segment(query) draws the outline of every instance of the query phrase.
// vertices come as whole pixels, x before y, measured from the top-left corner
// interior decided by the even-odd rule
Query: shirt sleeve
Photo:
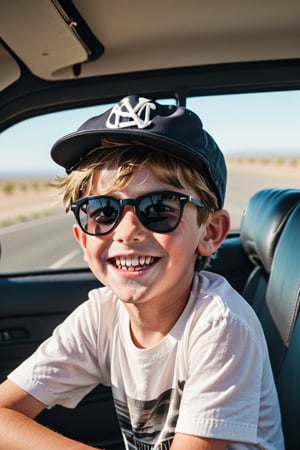
[[[49,407],[59,404],[73,409],[84,396],[88,394],[98,383],[106,384],[108,377],[105,362],[105,355],[103,355],[103,365],[99,368],[97,340],[99,321],[99,309],[96,302],[88,301],[80,306],[60,325],[54,330],[53,335],[40,346],[35,353],[10,374],[8,378],[14,382],[34,397]]]
[[[209,320],[194,328],[191,334],[187,352],[188,375],[184,389],[176,431],[200,436],[246,442],[256,442],[263,368],[263,354],[259,347],[255,330],[245,322],[229,315]]]

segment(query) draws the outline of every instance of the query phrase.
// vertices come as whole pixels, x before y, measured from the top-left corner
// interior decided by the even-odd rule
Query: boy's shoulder
[[[209,271],[201,271],[195,275],[191,292],[191,299],[194,306],[193,308],[200,320],[212,320],[227,319],[234,320],[241,323],[250,324],[255,328],[259,326],[259,322],[252,308],[242,296],[242,295],[235,290],[228,281],[227,279],[220,275]]]
[[[87,326],[88,324],[92,325],[96,330],[101,326],[102,330],[107,323],[111,324],[118,319],[120,311],[120,302],[112,291],[106,287],[99,287],[91,290],[88,294],[88,299],[79,305],[67,318],[65,322],[68,323],[81,323],[83,327]]]
[[[239,297],[237,298],[243,299],[243,297],[234,289],[226,278],[219,274],[205,270],[201,270],[200,272],[195,273],[193,284],[191,292],[195,295],[200,294],[202,298],[202,296],[209,296],[207,295],[215,296],[219,296],[224,299]]]

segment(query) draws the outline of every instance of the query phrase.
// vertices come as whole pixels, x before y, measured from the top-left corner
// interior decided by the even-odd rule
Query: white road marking
[[[11,225],[3,227],[0,227],[0,235],[4,235],[9,234],[15,232],[17,232],[37,226],[41,226],[42,224],[47,223],[54,221],[60,220],[64,217],[60,212],[59,214],[51,215],[40,218]]]
[[[69,253],[63,257],[58,260],[49,267],[51,269],[57,269],[62,267],[69,261],[77,255],[80,251],[81,250],[73,250],[73,251]]]

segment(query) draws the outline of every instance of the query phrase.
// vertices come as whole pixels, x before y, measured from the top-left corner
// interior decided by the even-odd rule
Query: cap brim
[[[221,180],[217,179],[214,175],[214,167],[212,167],[205,154],[206,149],[204,148],[202,153],[198,148],[191,147],[165,136],[159,135],[152,132],[126,129],[121,130],[102,130],[80,131],[75,132],[63,137],[55,143],[51,150],[51,155],[54,161],[65,168],[67,173],[69,173],[78,166],[78,165],[91,150],[101,147],[103,139],[109,139],[123,143],[127,141],[149,146],[158,149],[189,163],[200,171],[205,177],[212,189],[217,195],[219,207],[223,207],[224,199],[222,193],[223,191],[225,196],[225,187],[226,177]],[[210,139],[208,133],[206,138]]]
[[[62,138],[55,143],[51,150],[51,156],[55,162],[65,168],[68,173],[79,164],[82,159],[92,150],[102,146],[102,140],[107,139],[123,142],[125,141],[139,143],[163,150],[183,160],[193,164],[198,168],[203,170],[209,172],[208,162],[204,155],[200,154],[199,149],[194,149],[190,146],[186,146],[174,140],[151,133],[147,133],[144,129],[140,134],[138,130],[133,131],[128,129],[120,131],[107,130],[95,131],[87,131],[72,133]],[[202,159],[202,165],[198,164]]]

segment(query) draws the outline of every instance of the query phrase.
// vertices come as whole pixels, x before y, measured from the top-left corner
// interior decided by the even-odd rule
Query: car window
[[[56,176],[64,176],[64,170],[59,168],[50,158],[49,149],[57,139],[79,127],[83,121],[106,110],[110,105],[105,105],[44,115],[20,123],[3,132],[0,137],[0,198],[1,202],[0,215],[0,239],[2,252],[0,264],[0,273],[25,271],[74,268],[86,266],[79,247],[72,236],[73,217],[65,213],[56,189],[50,186]],[[300,188],[300,132],[298,124],[299,118],[300,91],[226,95],[189,98],[186,106],[198,113],[202,120],[204,128],[213,136],[225,154],[228,168],[228,183],[225,207],[230,212],[232,220],[232,230],[238,230],[243,212],[248,200],[253,193],[265,187],[293,187]]]
[[[248,200],[258,190],[270,187],[291,187],[300,188],[300,138],[299,117],[300,91],[288,91],[284,92],[225,95],[190,98],[187,104],[189,108],[196,111],[202,119],[204,128],[213,136],[225,154],[228,172],[225,208],[231,213],[231,226],[233,230],[239,229],[242,215]]]

